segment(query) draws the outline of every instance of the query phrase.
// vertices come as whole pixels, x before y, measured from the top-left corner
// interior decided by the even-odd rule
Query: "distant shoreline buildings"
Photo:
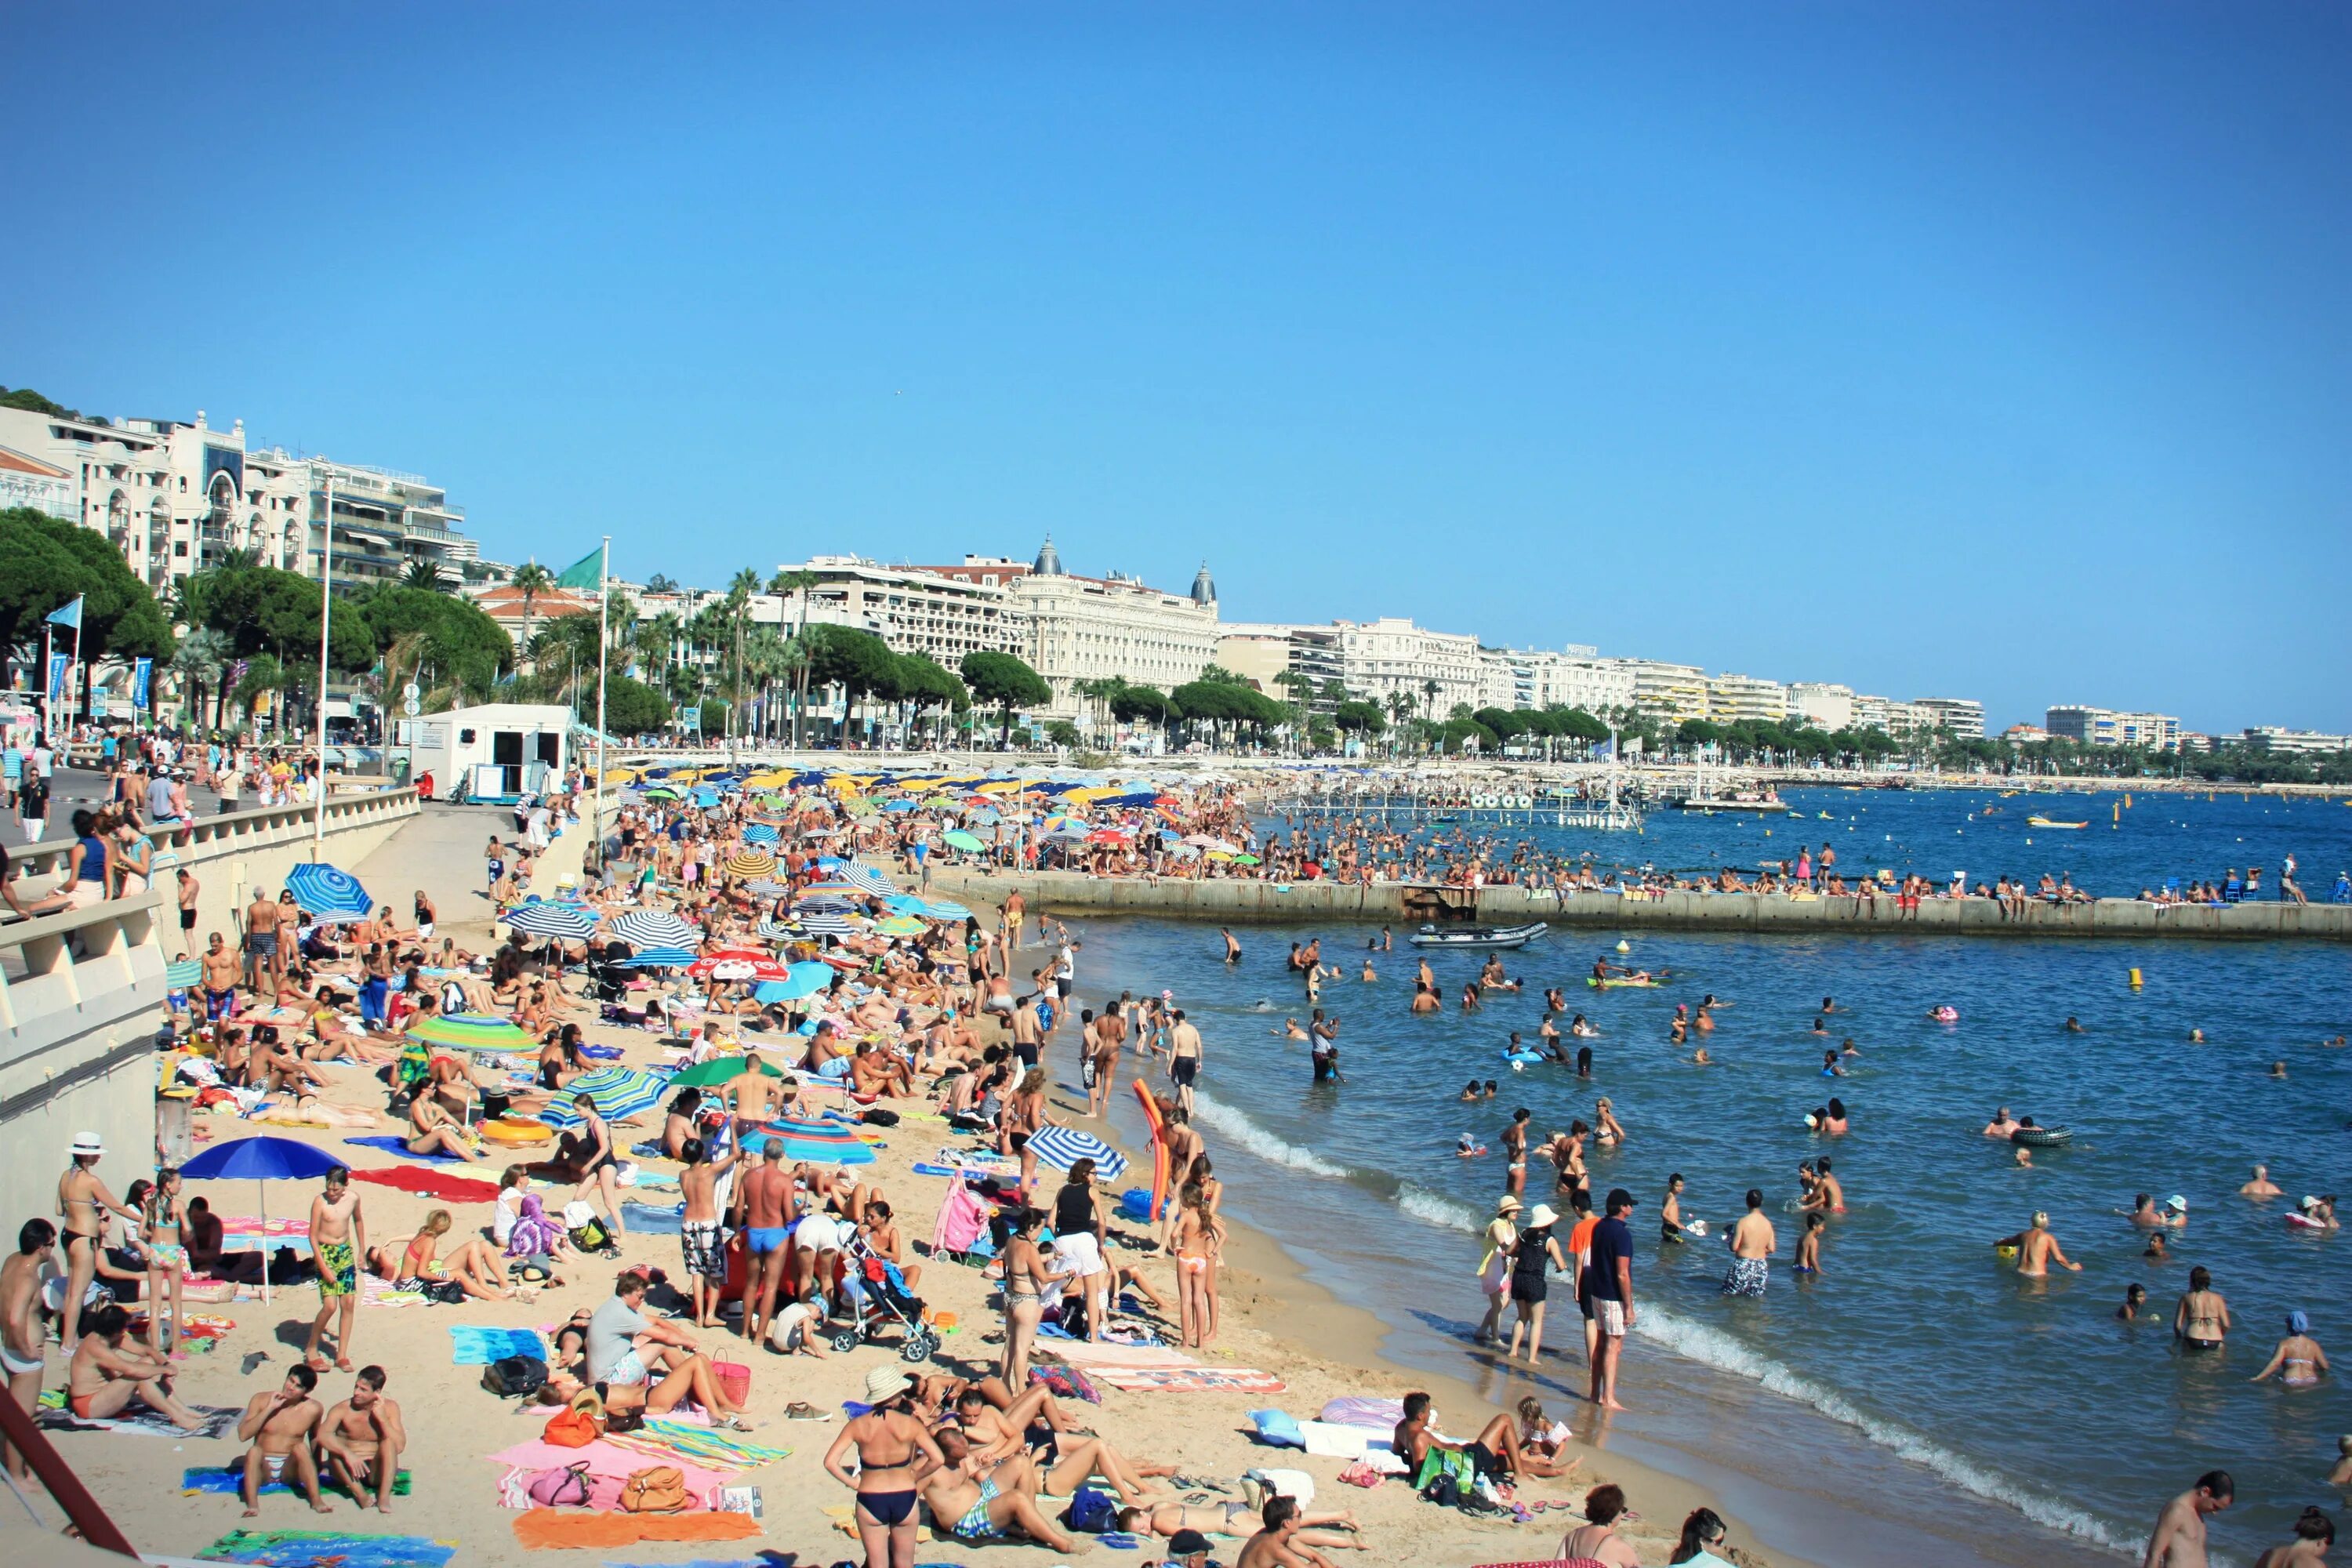
[[[1541,649],[1486,647],[1474,634],[1440,632],[1395,616],[1323,623],[1221,622],[1215,585],[1205,562],[1187,593],[1163,591],[1115,569],[1095,577],[1067,572],[1049,535],[1033,561],[975,553],[953,564],[886,563],[853,554],[819,554],[778,567],[810,584],[799,593],[754,595],[751,620],[784,628],[810,622],[871,631],[898,653],[923,653],[953,669],[970,651],[1010,652],[1034,668],[1054,693],[1040,717],[1082,720],[1107,681],[1172,689],[1215,664],[1266,691],[1328,716],[1344,694],[1373,702],[1392,717],[1444,717],[1455,710],[1576,708],[1602,717],[1643,710],[1674,721],[1806,723],[1826,731],[1873,728],[1899,739],[1938,733],[1967,742],[1988,735],[1982,703],[1957,697],[1883,698],[1835,682],[1780,680],[1661,660],[1603,656],[1590,645]],[[334,583],[344,588],[407,578],[423,563],[444,587],[476,597],[511,633],[577,607],[568,595],[542,593],[527,611],[507,582],[514,567],[482,558],[461,508],[423,476],[249,446],[242,419],[220,430],[199,409],[193,419],[93,418],[53,409],[0,406],[0,507],[25,506],[103,532],[159,597],[239,550],[259,563],[317,575],[331,528]],[[2001,738],[2172,751],[2229,742],[2184,731],[2175,716],[2068,703],[2050,706],[2041,725],[2012,725]],[[2352,737],[2263,725],[2243,731],[2242,742],[2284,753],[2327,752],[2352,748]],[[688,618],[721,595],[687,587],[660,593],[625,584],[646,616],[672,610]]]

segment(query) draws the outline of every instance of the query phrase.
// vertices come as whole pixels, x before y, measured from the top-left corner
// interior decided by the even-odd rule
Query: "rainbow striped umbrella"
[[[841,1165],[871,1163],[876,1159],[873,1151],[843,1124],[827,1121],[804,1121],[785,1119],[771,1122],[744,1140],[749,1151],[764,1153],[764,1143],[771,1139],[781,1139],[783,1143],[782,1158],[797,1161]]]
[[[636,1115],[658,1104],[667,1087],[667,1079],[643,1071],[623,1068],[606,1068],[572,1079],[544,1110],[537,1113],[537,1121],[559,1129],[577,1125],[583,1120],[572,1102],[573,1095],[589,1094],[598,1112],[609,1120],[619,1120]]]
[[[520,1053],[536,1049],[538,1042],[509,1019],[499,1016],[457,1014],[439,1016],[408,1031],[410,1037],[432,1044],[469,1051]]]

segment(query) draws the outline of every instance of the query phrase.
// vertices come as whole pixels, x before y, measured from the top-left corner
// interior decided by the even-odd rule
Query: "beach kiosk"
[[[568,736],[574,719],[568,706],[551,704],[491,704],[457,709],[403,721],[410,755],[409,778],[421,785],[430,776],[432,799],[510,804],[526,793],[543,793],[562,777],[568,760]]]

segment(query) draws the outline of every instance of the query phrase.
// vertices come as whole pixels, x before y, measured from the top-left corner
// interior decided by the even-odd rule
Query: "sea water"
[[[1370,985],[1355,978],[1377,926],[1245,927],[1244,963],[1227,967],[1213,931],[1176,921],[1082,920],[1079,1003],[1170,988],[1207,1041],[1199,1115],[1236,1216],[1280,1237],[1319,1280],[1387,1321],[1391,1357],[1473,1380],[1500,1407],[1530,1392],[1601,1439],[1704,1479],[1775,1543],[1824,1563],[2092,1563],[2137,1547],[2160,1502],[2213,1466],[2233,1472],[2241,1502],[2215,1525],[2222,1558],[2247,1562],[2308,1503],[2339,1504],[2322,1484],[2352,1408],[2341,1381],[2297,1393],[2250,1383],[2294,1309],[2309,1310],[2320,1341],[2352,1354],[2347,1241],[2284,1225],[2294,1197],[2352,1189],[2352,1055],[2320,1042],[2352,1026],[2352,955],[2336,944],[1669,934],[1563,928],[1504,963],[1525,985],[1465,1016],[1457,1001],[1480,956],[1433,954],[1444,1013],[1408,1013],[1415,955],[1399,940]],[[1555,1284],[1544,1368],[1534,1376],[1467,1342],[1479,1311],[1476,1236],[1504,1183],[1499,1134],[1522,1104],[1538,1138],[1591,1113],[1603,1094],[1630,1131],[1624,1147],[1587,1151],[1595,1189],[1635,1194],[1637,1326],[1622,1384],[1631,1412],[1599,1427],[1581,1390],[1580,1325],[1566,1283]],[[1976,877],[2063,870],[2098,891],[2266,865],[2293,847],[2321,895],[2352,849],[2342,805],[2140,796],[2119,831],[2077,836],[2061,859],[2005,824],[1955,866]],[[1899,875],[1977,804],[1968,797],[1800,792],[1808,837],[1867,811]],[[1308,1011],[1281,955],[1312,935],[1344,973],[1322,995],[1340,1022],[1344,1083],[1313,1085],[1306,1047],[1280,1039],[1282,1020]],[[1591,1081],[1553,1064],[1512,1072],[1501,1056],[1510,1030],[1533,1041],[1549,984],[1600,1027]],[[1763,1301],[1723,1299],[1720,1237],[1754,1185],[1780,1229],[1780,1256]],[[1794,1277],[1796,1165],[1832,1155],[1852,1212],[1831,1221],[1820,1278]],[[2221,1354],[2179,1352],[2168,1326],[2194,1265],[2210,1267],[2237,1321]],[[1754,861],[1766,825],[1724,816],[1674,821],[1673,864]],[[2023,1281],[1992,1249],[2039,1209],[2082,1272]],[[2075,1135],[2024,1169],[1980,1128],[2001,1105]],[[2160,1262],[2124,1215],[2137,1193],[2186,1197],[2189,1219]],[[1705,1068],[1666,1040],[1672,1006],[1712,992],[1724,1002]],[[1673,976],[1657,990],[1591,991],[1581,979],[1598,953]],[[1657,1205],[1669,1173],[1685,1177],[1683,1208],[1714,1234],[1676,1246],[1659,1240]],[[1549,832],[1545,842],[1636,862],[1636,840]],[[1803,1117],[1835,1093],[1851,1113],[1849,1136],[1816,1137]],[[2235,1194],[2259,1161],[2289,1197],[2257,1205]],[[1822,1076],[1822,1051],[1850,1036],[1862,1050],[1840,1079]],[[2113,1317],[2130,1281],[2150,1292],[2140,1322]],[[1532,1162],[1528,1204],[1555,1196],[1549,1163]],[[1496,1100],[1461,1102],[1470,1078],[1499,1081]],[[1811,1032],[1822,996],[1836,997],[1826,1037]],[[1455,1159],[1463,1131],[1498,1152]]]

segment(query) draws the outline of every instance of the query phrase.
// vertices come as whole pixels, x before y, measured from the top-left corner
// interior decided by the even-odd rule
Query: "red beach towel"
[[[452,1175],[433,1167],[402,1165],[382,1169],[352,1169],[352,1180],[379,1184],[421,1196],[453,1203],[485,1203],[496,1201],[499,1190],[492,1183]]]

